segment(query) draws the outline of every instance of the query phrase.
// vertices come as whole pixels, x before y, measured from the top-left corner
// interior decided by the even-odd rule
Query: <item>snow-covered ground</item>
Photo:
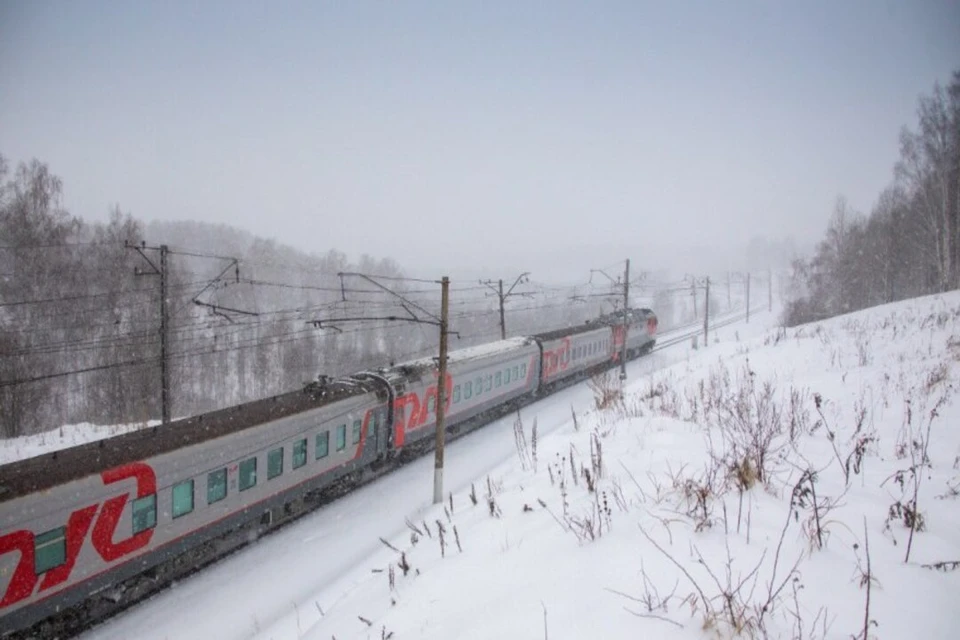
[[[953,399],[960,373],[960,293],[898,303],[781,333],[768,313],[711,333],[711,347],[693,352],[686,343],[631,363],[623,401],[600,411],[588,386],[583,384],[524,409],[521,438],[512,418],[499,421],[447,447],[445,505],[432,506],[432,457],[423,458],[283,529],[86,634],[86,638],[445,638],[684,638],[749,636],[861,638],[866,616],[871,638],[955,638],[960,586],[960,411]]]
[[[525,412],[519,445],[511,429],[500,430],[515,452],[511,460],[478,476],[473,488],[457,486],[446,504],[393,516],[382,512],[380,532],[390,532],[377,550],[332,584],[319,581],[312,596],[289,602],[287,615],[258,620],[255,610],[237,609],[237,618],[247,618],[246,638],[542,638],[860,637],[893,638],[955,638],[960,617],[960,412],[954,398],[960,370],[960,293],[909,301],[743,342],[724,342],[646,378],[631,377],[624,403],[563,418],[559,405]],[[357,536],[376,535],[363,527]]]

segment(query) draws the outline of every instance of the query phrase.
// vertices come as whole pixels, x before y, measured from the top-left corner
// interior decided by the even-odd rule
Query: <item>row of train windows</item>
[[[601,340],[574,348],[573,353],[573,359],[578,360],[585,357],[589,357],[603,353],[607,351],[609,347],[609,340]]]
[[[66,527],[60,527],[35,536],[35,573],[39,575],[66,563]],[[156,508],[158,494],[151,494],[131,501],[133,535],[155,527],[157,523]],[[171,493],[171,513],[173,520],[194,511],[194,479],[189,479],[173,485]],[[226,467],[207,473],[207,504],[213,504],[226,498],[228,481]],[[239,463],[238,490],[242,492],[257,485],[257,456],[245,459]],[[267,480],[281,476],[284,468],[284,447],[279,447],[267,453]],[[303,467],[307,462],[308,440],[304,438],[292,443],[292,469]],[[319,460],[329,456],[330,432],[325,431],[315,436],[315,459]],[[347,445],[347,424],[336,427],[336,451],[343,451]],[[362,420],[354,420],[352,427],[352,444],[359,444],[362,429]],[[370,419],[368,431],[372,436],[377,423],[375,412]]]
[[[479,376],[474,380],[465,382],[461,385],[454,386],[452,400],[454,404],[470,399],[474,396],[479,396],[490,391],[526,378],[527,372],[527,365],[525,364],[515,365],[485,376]]]

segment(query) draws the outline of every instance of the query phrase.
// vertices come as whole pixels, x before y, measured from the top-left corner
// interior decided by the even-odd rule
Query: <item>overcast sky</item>
[[[612,263],[628,245],[638,259],[698,248],[744,246],[754,234],[811,241],[822,234],[835,197],[843,192],[855,208],[867,211],[892,175],[900,126],[914,126],[917,97],[960,66],[960,3],[953,1],[671,2],[213,2],[65,2],[0,1],[0,152],[13,162],[39,157],[64,179],[66,207],[87,220],[104,219],[112,202],[144,220],[190,219],[227,223],[308,250],[391,256],[409,268],[542,268],[544,256],[567,262],[607,255]]]

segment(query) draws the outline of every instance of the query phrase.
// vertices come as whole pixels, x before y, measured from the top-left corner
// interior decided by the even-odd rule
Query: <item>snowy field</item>
[[[404,514],[378,551],[337,582],[318,589],[312,598],[291,602],[287,616],[267,621],[250,616],[247,638],[677,638],[722,637],[847,638],[868,635],[880,638],[955,638],[960,592],[960,497],[960,413],[952,401],[960,356],[960,296],[953,294],[894,305],[744,342],[722,342],[679,364],[631,382],[623,400],[552,427],[561,406],[527,412],[515,434],[513,459],[478,477],[473,488],[458,488],[445,505]]]
[[[290,602],[287,615],[264,621],[242,607],[233,614],[248,621],[247,638],[699,638],[706,637],[871,638],[955,638],[960,600],[960,412],[953,399],[960,370],[960,294],[951,294],[896,304],[742,342],[721,342],[676,365],[642,378],[633,375],[622,402],[563,418],[561,406],[524,412],[522,427],[502,434],[515,449],[511,460],[478,476],[472,487],[458,486],[445,504],[395,516],[383,511],[381,532],[401,529],[336,583],[319,585],[312,598]]]
[[[782,332],[771,313],[711,333],[711,347],[693,352],[686,343],[631,363],[624,396],[598,409],[594,390],[583,384],[523,409],[521,425],[509,417],[451,444],[446,451],[445,505],[431,506],[433,457],[425,457],[281,530],[86,634],[84,638],[275,638],[694,638],[713,637],[862,638],[866,619],[871,638],[954,638],[960,600],[960,412],[953,400],[960,372],[960,295],[950,294],[901,303]]]

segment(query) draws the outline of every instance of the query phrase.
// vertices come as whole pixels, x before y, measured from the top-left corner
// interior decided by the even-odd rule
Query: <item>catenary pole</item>
[[[447,358],[448,338],[449,277],[443,276],[441,283],[442,288],[441,299],[440,337],[436,412],[436,443],[433,504],[440,504],[443,500],[443,474],[445,431],[445,415]]]
[[[499,278],[498,285],[498,292],[500,316],[501,340],[506,340],[505,319],[505,312],[504,308],[505,304],[505,300],[503,292],[503,280]]]
[[[709,345],[709,328],[710,282],[709,275],[706,279],[705,288],[706,288],[705,303],[704,330],[704,345],[705,347]]]
[[[621,361],[620,380],[625,380],[627,376],[626,368],[627,341],[629,322],[629,293],[630,271],[630,261],[628,257],[625,267],[624,288],[623,328],[623,332],[620,361]]]
[[[168,424],[170,420],[170,405],[169,398],[170,394],[168,354],[168,329],[169,323],[167,301],[167,263],[168,245],[160,245],[160,298],[161,320],[160,336],[161,340],[161,390],[162,424]]]
[[[136,267],[133,273],[137,276],[160,276],[160,374],[161,418],[162,424],[168,424],[170,420],[170,395],[168,352],[168,334],[169,322],[167,304],[167,257],[169,250],[167,245],[150,247],[143,240],[139,245],[125,244],[126,248],[136,250],[152,270],[146,270]],[[159,267],[145,254],[147,250],[160,252]]]

